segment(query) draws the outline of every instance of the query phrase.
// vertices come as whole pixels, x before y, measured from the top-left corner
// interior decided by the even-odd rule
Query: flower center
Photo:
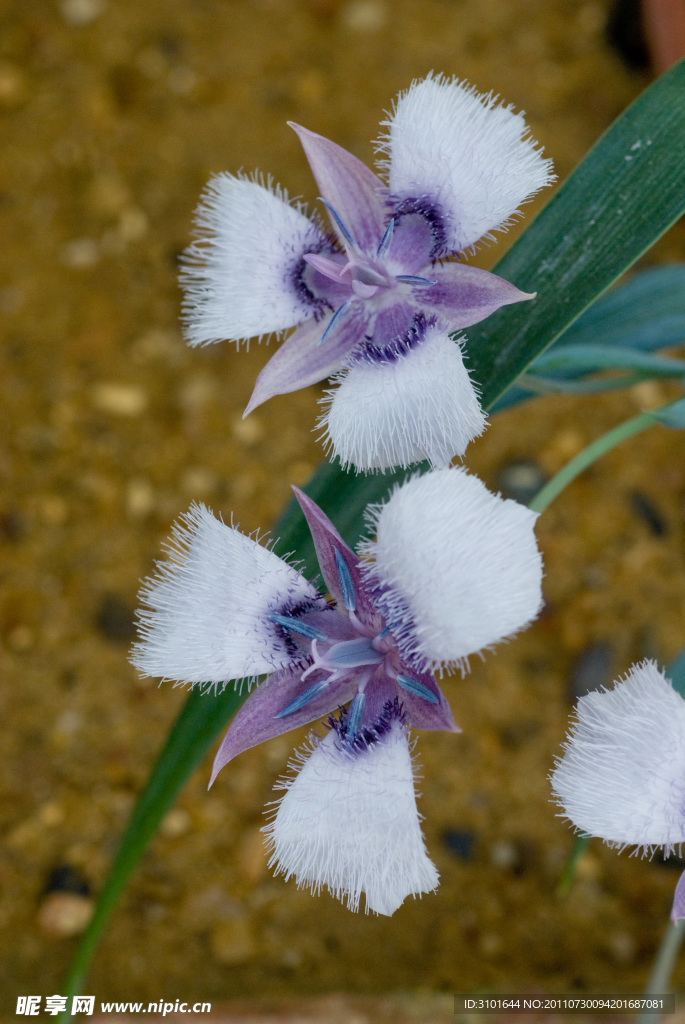
[[[306,253],[303,259],[325,277],[337,283],[347,283],[356,297],[367,300],[377,296],[380,291],[396,288],[399,283],[428,286],[435,283],[426,278],[414,275],[395,275],[390,273],[385,264],[385,257],[391,245],[395,226],[394,217],[389,222],[373,258],[360,249],[347,226],[333,206],[324,201],[332,220],[336,226],[344,242],[347,263],[342,263],[316,253]]]

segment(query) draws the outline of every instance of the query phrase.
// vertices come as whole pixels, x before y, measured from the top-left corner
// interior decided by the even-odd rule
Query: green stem
[[[591,838],[589,835],[582,834],[576,836],[573,848],[565,866],[563,873],[557,888],[557,896],[564,898],[567,895],[572,883],[577,865],[580,858]]]
[[[551,503],[576,477],[604,454],[625,440],[643,431],[657,422],[652,413],[641,413],[611,430],[593,442],[571,460],[549,481],[541,489],[528,505],[530,509],[537,512],[543,512]]]
[[[162,819],[192,771],[204,757],[208,746],[240,704],[241,696],[238,691],[228,690],[216,697],[197,688],[191,691],[169,735],[162,751],[135,806],[97,903],[95,912],[78,946],[62,991],[67,995],[70,1008],[72,996],[82,994],[89,964],[113,910]],[[59,1018],[58,1023],[72,1019],[68,1008]]]
[[[685,920],[680,920],[676,923],[670,922],[664,934],[649,977],[645,991],[645,996],[663,995],[669,992],[672,973],[682,940],[685,933]],[[638,1024],[656,1024],[660,1016],[650,1013],[644,1013],[638,1019]]]

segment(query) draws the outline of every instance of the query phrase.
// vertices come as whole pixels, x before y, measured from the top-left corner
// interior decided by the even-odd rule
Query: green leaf
[[[651,86],[615,123],[494,270],[523,289],[540,292],[535,302],[509,306],[469,332],[469,366],[480,385],[486,407],[606,288],[656,240],[685,208],[685,62],[681,62]],[[118,898],[161,819],[189,775],[243,699],[231,692],[219,699],[194,693],[189,697],[139,799],[102,893],[93,919],[80,944],[67,981],[69,993],[77,991],[101,933]],[[364,504],[382,499],[395,477],[390,475],[361,478],[346,474],[334,465],[319,469],[306,489],[342,522],[349,538],[360,532]],[[300,522],[290,510],[279,525],[280,549],[309,560]]]
[[[650,352],[685,342],[685,264],[674,264],[655,268],[635,274],[626,282],[602,297],[581,314],[579,318],[558,337],[551,347],[531,364],[528,372],[537,375],[547,358],[562,351],[565,347],[584,346],[622,347],[645,352]],[[500,411],[531,398],[531,390],[515,382],[491,405],[491,412]],[[586,368],[568,366],[553,373],[554,379],[570,380],[584,375]],[[625,385],[633,383],[635,379],[625,381]],[[569,389],[570,393],[578,393],[578,389]]]
[[[567,345],[600,343],[605,346],[615,346],[652,351],[685,342],[685,263],[676,263],[653,268],[636,273],[625,282],[608,293],[586,310],[555,342],[554,348]]]
[[[685,361],[665,356],[655,355],[651,353],[617,346],[570,344],[558,348],[554,346],[536,360],[529,373],[544,374],[552,370],[575,368],[594,371],[608,369],[633,369],[645,371],[651,376],[664,376],[671,377],[685,375]]]
[[[504,308],[468,331],[469,366],[482,391],[483,404],[488,408],[521,373],[685,211],[685,60],[681,61],[638,97],[623,115],[609,128],[528,229],[495,266],[494,272],[526,291],[539,293],[534,301]]]
[[[76,952],[63,992],[71,999],[73,995],[82,994],[86,971],[94,950],[127,881],[142,857],[160,822],[173,803],[191,773],[203,759],[210,745],[244,698],[231,688],[217,697],[196,689],[190,693],[172,729],[132,813],[118,851],[106,879],[93,916]]]
[[[662,408],[650,411],[649,415],[659,422],[676,429],[681,429],[685,428],[685,399],[680,400]]]
[[[671,681],[675,690],[682,696],[685,697],[685,649],[683,649],[673,662],[668,667],[665,674]]]

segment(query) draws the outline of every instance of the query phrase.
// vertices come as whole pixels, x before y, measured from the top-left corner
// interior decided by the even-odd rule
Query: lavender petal
[[[289,714],[279,717],[287,707],[298,699],[313,684],[301,683],[301,670],[284,670],[271,675],[254,690],[235,715],[218,751],[213,766],[210,787],[221,769],[238,754],[269,739],[326,716],[339,706],[351,700],[358,687],[357,674],[353,671],[327,686],[303,706]]]
[[[431,286],[417,286],[412,290],[415,305],[426,313],[437,314],[450,330],[460,329],[482,321],[503,305],[533,299],[536,294],[523,292],[507,281],[481,269],[457,263],[447,263],[426,269],[426,275],[436,282]]]
[[[362,303],[353,302],[332,322],[332,318],[320,321],[309,320],[297,328],[281,345],[258,375],[253,393],[245,410],[244,417],[275,395],[290,393],[327,378],[347,364],[354,349],[364,337],[368,321],[368,314]],[[320,344],[325,333],[325,342]]]
[[[345,606],[345,599],[341,585],[336,552],[345,565],[355,594],[356,602],[355,612],[362,622],[380,628],[380,617],[369,600],[363,585],[358,556],[349,548],[328,518],[314,501],[294,485],[293,490],[305,516],[314,542],[317,558],[326,587],[335,601],[341,608]]]
[[[288,122],[298,135],[323,198],[334,209],[349,231],[358,247],[368,255],[375,255],[385,232],[387,217],[384,203],[382,198],[385,187],[380,179],[354,156],[333,142],[294,123]],[[344,246],[346,240],[336,224],[336,229]]]

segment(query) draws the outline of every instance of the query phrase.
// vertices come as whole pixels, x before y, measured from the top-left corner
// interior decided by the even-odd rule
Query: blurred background
[[[10,1014],[20,993],[56,993],[135,799],[185,698],[181,691],[138,678],[128,661],[139,580],[150,572],[173,520],[197,499],[251,531],[274,523],[293,483],[304,484],[323,455],[312,431],[320,388],[274,399],[244,422],[240,417],[268,351],[258,344],[239,354],[227,343],[191,352],[178,331],[177,257],[190,240],[193,209],[211,172],[259,169],[314,205],[317,190],[288,119],[323,133],[370,163],[379,122],[398,92],[432,69],[462,78],[522,109],[562,181],[606,127],[654,77],[632,7],[596,0],[77,0],[0,0],[0,288],[2,431],[0,438],[0,829],[0,991]],[[682,435],[657,427],[607,457],[572,486],[541,519],[539,533],[546,560],[546,611],[532,629],[445,685],[462,735],[418,737],[427,846],[443,878],[437,894],[407,903],[390,919],[353,915],[326,894],[316,898],[270,875],[260,841],[264,806],[302,731],[243,754],[206,793],[210,759],[193,777],[164,823],[112,920],[86,988],[100,999],[227,999],[335,992],[571,990],[639,990],[666,922],[680,866],[620,857],[596,843],[584,854],[568,898],[555,891],[573,842],[569,827],[555,815],[546,778],[566,731],[571,702],[590,687],[608,683],[638,658],[651,655],[665,665],[685,644],[685,465]],[[502,415],[467,452],[467,464],[492,487],[522,500],[597,435],[636,412],[669,400],[669,386],[651,383],[590,400],[544,398]],[[641,263],[682,260],[685,234],[681,223]],[[521,227],[477,255],[479,266],[491,266]]]

